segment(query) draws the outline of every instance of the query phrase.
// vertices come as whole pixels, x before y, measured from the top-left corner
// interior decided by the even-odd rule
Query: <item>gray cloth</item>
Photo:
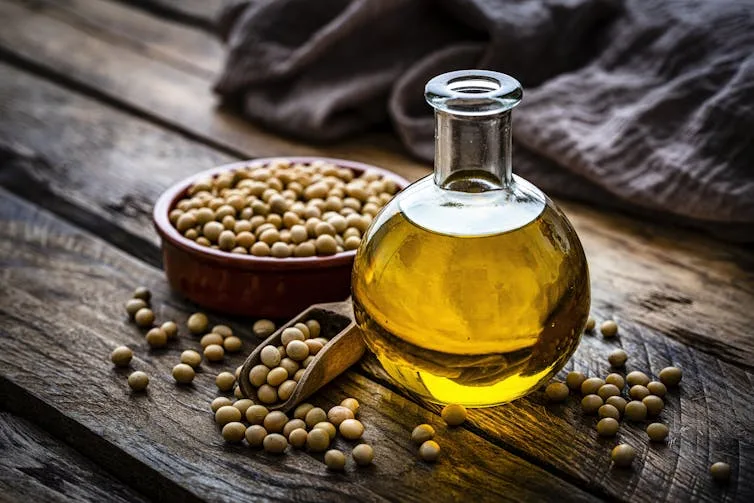
[[[230,102],[238,103],[248,117],[276,131],[310,141],[331,141],[391,122],[409,151],[423,160],[432,160],[433,122],[431,109],[423,101],[423,85],[434,75],[456,69],[483,68],[505,72],[519,79],[526,89],[523,103],[514,113],[514,171],[540,186],[546,192],[636,211],[647,216],[708,228],[732,239],[754,242],[754,0],[254,0],[234,3],[220,17],[219,28],[229,47],[228,61],[215,90]]]

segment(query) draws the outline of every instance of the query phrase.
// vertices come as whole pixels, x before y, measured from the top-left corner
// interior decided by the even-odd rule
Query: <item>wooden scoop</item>
[[[252,368],[261,363],[260,355],[262,348],[268,345],[281,346],[281,331],[297,323],[313,319],[319,322],[321,327],[320,336],[328,338],[329,342],[317,354],[306,369],[289,400],[271,405],[264,404],[270,411],[277,410],[286,412],[314,393],[360,359],[363,355],[366,348],[361,334],[355,323],[351,299],[341,302],[316,304],[303,311],[257,346],[244,363],[239,376],[239,385],[245,396],[260,404],[256,392],[257,388],[252,385],[249,379],[249,373]]]

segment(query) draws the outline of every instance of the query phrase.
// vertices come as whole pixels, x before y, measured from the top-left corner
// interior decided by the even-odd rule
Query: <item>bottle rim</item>
[[[523,90],[521,84],[514,78],[503,73],[485,70],[472,69],[455,71],[442,74],[433,78],[425,85],[425,100],[438,111],[461,115],[489,115],[507,112],[519,104],[523,96]]]

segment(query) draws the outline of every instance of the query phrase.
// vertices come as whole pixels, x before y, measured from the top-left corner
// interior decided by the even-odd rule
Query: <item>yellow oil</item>
[[[478,236],[451,235],[431,231],[412,222],[400,210],[385,216],[358,252],[352,282],[355,314],[369,348],[377,357],[389,375],[402,386],[428,400],[440,403],[458,403],[472,407],[495,405],[521,397],[541,385],[563,366],[577,346],[588,315],[590,301],[588,268],[579,240],[565,216],[548,200],[540,214],[523,226],[503,232]]]

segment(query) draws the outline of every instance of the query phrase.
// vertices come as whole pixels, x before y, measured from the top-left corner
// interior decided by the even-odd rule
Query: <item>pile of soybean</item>
[[[241,399],[233,401],[225,397],[218,397],[212,401],[210,406],[214,414],[215,421],[222,429],[222,436],[227,442],[238,443],[244,440],[251,448],[262,448],[268,453],[283,454],[290,446],[295,449],[303,449],[315,453],[324,453],[324,461],[328,468],[334,470],[343,470],[346,465],[346,456],[341,450],[329,448],[338,435],[349,441],[360,441],[365,430],[363,423],[358,419],[360,406],[355,398],[347,398],[327,411],[310,403],[303,403],[296,407],[291,417],[280,411],[269,411],[264,405],[256,404],[251,399]],[[364,443],[359,443],[352,448],[351,456],[357,465],[362,466],[371,464],[375,454],[371,445]]]
[[[357,248],[364,233],[374,217],[399,189],[396,182],[373,171],[366,171],[357,176],[349,169],[319,160],[308,164],[279,159],[264,165],[255,164],[199,181],[189,187],[187,196],[179,201],[169,214],[169,220],[182,235],[202,246],[237,254],[249,254],[262,257],[269,256],[276,258],[326,256]]]
[[[630,356],[621,348],[610,353],[607,359],[611,367],[620,371],[610,373],[602,377],[596,376],[588,377],[581,372],[573,371],[567,374],[565,382],[553,382],[544,389],[550,402],[557,403],[565,401],[572,392],[581,394],[581,409],[585,415],[597,415],[599,419],[596,425],[598,435],[604,437],[615,437],[621,427],[621,420],[633,425],[641,425],[650,420],[645,429],[649,442],[665,442],[671,432],[667,425],[657,420],[665,405],[666,394],[678,386],[682,378],[682,370],[674,366],[663,368],[655,379],[651,379],[645,372],[638,370],[625,373],[625,367]],[[616,467],[631,467],[636,455],[636,449],[630,445],[623,443],[615,446],[610,455]],[[729,477],[730,468],[726,463],[718,462],[711,465],[710,472],[717,481],[724,481]],[[617,336],[619,328],[615,321],[609,320],[600,324],[600,331],[605,338],[612,338]],[[597,321],[590,317],[585,328],[589,332],[594,330]]]
[[[236,400],[221,396],[214,399],[210,407],[226,441],[233,443],[245,441],[250,447],[261,448],[270,453],[284,453],[289,447],[317,453],[324,452],[324,462],[331,470],[345,470],[346,456],[341,450],[329,448],[338,434],[347,440],[360,442],[352,449],[351,456],[358,467],[371,464],[374,457],[373,446],[361,442],[365,427],[358,419],[360,406],[356,399],[348,398],[326,411],[307,402],[297,406],[290,417],[279,411],[270,411],[264,406],[244,397],[237,383],[242,366],[233,372],[220,372],[215,379],[216,386],[221,392],[233,391]],[[260,351],[263,364],[251,368],[249,379],[257,388],[257,399],[272,404],[288,399],[305,370],[330,339],[322,335],[319,321],[311,319],[286,328],[281,335],[282,346],[267,345]],[[211,362],[222,361],[225,352],[241,351],[242,342],[227,325],[215,325],[210,330],[208,317],[203,313],[194,313],[188,318],[186,327],[191,334],[201,336],[202,353],[191,349],[184,350],[172,371],[172,378],[180,385],[191,384],[204,358]],[[147,329],[146,342],[152,348],[165,347],[167,341],[178,337],[178,325],[170,320],[155,328],[155,316],[150,307],[151,293],[146,287],[138,287],[126,304],[126,312],[139,328]],[[430,424],[419,424],[410,434],[411,440],[418,445],[417,456],[424,461],[436,463],[442,450],[435,439],[436,431]],[[467,412],[462,405],[451,404],[442,409],[441,416],[448,426],[458,426],[466,420]],[[126,346],[118,346],[109,356],[117,367],[130,367],[134,352]],[[144,371],[136,371],[128,376],[128,383],[134,392],[145,392],[150,378]],[[266,338],[275,331],[275,324],[269,320],[257,320],[251,329],[257,337]]]
[[[267,345],[261,348],[260,355],[261,364],[254,366],[249,372],[249,381],[256,389],[256,398],[263,404],[270,405],[288,400],[296,389],[297,384],[310,364],[314,361],[315,357],[330,340],[326,337],[322,336],[320,323],[316,320],[312,319],[303,322],[299,322],[292,326],[284,329],[280,337],[281,346]]]

